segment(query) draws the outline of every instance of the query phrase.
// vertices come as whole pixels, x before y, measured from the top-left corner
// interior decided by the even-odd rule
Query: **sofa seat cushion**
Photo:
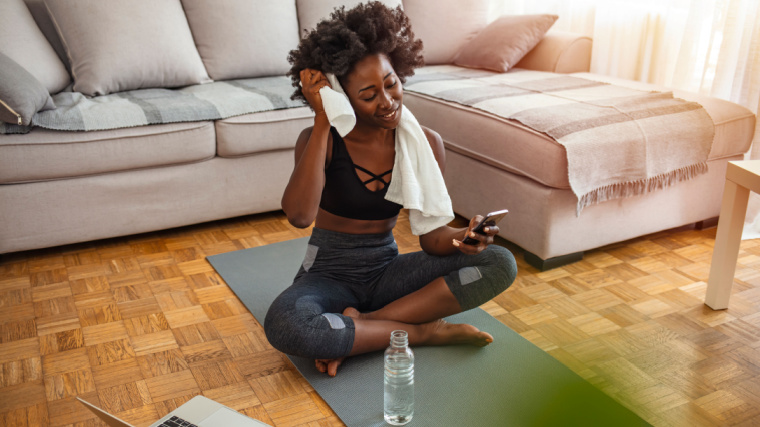
[[[221,157],[239,157],[262,152],[289,149],[293,149],[298,136],[303,129],[313,125],[314,112],[308,107],[299,107],[280,110],[267,111],[243,115],[221,120],[215,122],[217,138],[217,154]]]
[[[82,132],[51,131],[37,128],[25,135],[0,135],[0,184],[6,184],[61,179],[203,161],[215,157],[215,138],[213,121],[146,126],[104,131]]]
[[[406,91],[404,102],[422,124],[440,133],[448,149],[506,171],[528,177],[546,186],[561,189],[569,189],[567,158],[564,147],[553,139],[512,120],[505,119],[479,109],[412,92]],[[756,118],[748,109],[727,101],[685,92],[674,91],[673,96],[700,103],[715,123],[715,136],[709,159],[721,158],[744,153],[750,148]],[[576,73],[572,75],[588,79],[602,81],[636,89],[667,91],[667,88],[587,73]]]

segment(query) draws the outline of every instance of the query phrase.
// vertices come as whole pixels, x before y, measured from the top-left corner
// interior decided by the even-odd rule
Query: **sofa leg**
[[[719,217],[715,217],[700,221],[699,221],[695,223],[695,229],[698,230],[702,230],[710,228],[715,227],[717,226]]]
[[[551,258],[545,260],[532,253],[525,251],[524,254],[524,258],[528,264],[541,271],[544,271],[582,260],[584,252],[578,252],[560,256]]]

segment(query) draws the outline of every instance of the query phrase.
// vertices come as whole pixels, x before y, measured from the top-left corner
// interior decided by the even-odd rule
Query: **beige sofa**
[[[0,254],[131,234],[280,209],[281,195],[292,168],[292,149],[299,131],[311,123],[312,113],[307,107],[273,109],[224,118],[82,132],[51,130],[35,127],[26,134],[0,134]],[[404,102],[420,121],[441,133],[447,148],[446,179],[456,212],[467,217],[505,206],[512,212],[502,224],[502,236],[528,250],[528,258],[541,268],[551,267],[553,262],[574,259],[585,250],[648,233],[717,216],[726,161],[740,158],[749,146],[755,117],[747,110],[727,102],[685,94],[676,95],[701,101],[716,123],[717,136],[711,153],[708,173],[675,186],[641,196],[610,201],[587,207],[579,217],[575,215],[576,198],[561,178],[568,165],[563,164],[562,147],[553,140],[515,122],[448,101],[408,92]],[[309,28],[337,4],[353,5],[358,1],[298,0],[294,2],[232,1],[210,13],[200,0],[171,0],[187,17],[189,31],[204,68],[195,83],[281,76],[287,71],[286,52],[296,45],[299,29]],[[68,13],[61,0],[25,0],[31,15],[15,9],[14,33],[40,31],[47,46],[33,52],[52,51],[68,77],[64,83],[49,78],[56,67],[33,68],[51,58],[23,65],[54,94],[60,91],[119,91],[127,82],[130,89],[183,86],[190,84],[144,84],[128,75],[85,86],[85,81],[103,79],[82,65],[90,47],[65,28],[80,28],[82,15]],[[488,1],[448,0],[435,9],[425,0],[403,0],[403,5],[417,34],[425,44],[425,59],[431,66],[450,63],[458,50],[488,24]],[[517,68],[566,73],[589,71],[591,39],[550,30],[539,44],[517,63]],[[151,0],[109,1],[114,19],[129,20],[131,5],[156,4]],[[0,52],[14,58],[8,35],[0,30]],[[158,19],[159,25],[181,25],[183,16]],[[235,18],[248,23],[255,19],[260,25],[234,25]],[[157,54],[146,47],[137,56]],[[112,66],[110,73],[120,76],[123,71]],[[150,25],[149,16],[141,18],[140,25]],[[182,33],[172,28],[172,38]],[[127,9],[113,11],[114,4]],[[136,54],[124,48],[123,55]]]
[[[706,173],[665,188],[644,194],[611,200],[585,207],[580,214],[576,213],[577,198],[568,184],[568,161],[563,147],[554,140],[517,122],[506,120],[484,111],[416,93],[408,93],[404,101],[416,114],[421,123],[437,130],[444,140],[447,150],[446,181],[456,212],[465,217],[502,208],[511,209],[508,218],[500,225],[500,235],[525,249],[525,259],[538,269],[544,270],[582,259],[583,251],[655,232],[694,223],[699,227],[716,225],[719,214],[727,161],[743,159],[751,144],[756,119],[749,110],[733,103],[691,93],[675,91],[674,96],[700,103],[715,123],[715,137],[708,157]],[[572,73],[571,75],[644,90],[668,90],[661,87],[586,73]],[[535,67],[557,72],[548,62]]]
[[[511,212],[500,225],[500,235],[525,249],[524,258],[537,269],[544,270],[582,259],[584,251],[659,231],[694,223],[698,228],[717,224],[727,161],[742,160],[752,142],[756,121],[753,113],[740,105],[711,97],[673,90],[674,97],[699,103],[714,123],[714,138],[706,160],[708,172],[665,188],[639,195],[620,198],[590,205],[577,214],[578,198],[571,189],[568,179],[568,159],[564,147],[554,139],[521,123],[490,112],[487,108],[473,107],[415,91],[415,85],[408,85],[404,101],[420,122],[441,134],[447,150],[446,182],[456,213],[467,218],[506,207]],[[592,46],[590,38],[550,30],[540,43],[507,73],[533,70],[568,75],[646,92],[652,91],[671,92],[668,88],[588,73]],[[431,64],[448,64],[461,46],[445,38],[460,36],[445,34],[451,29],[414,26],[426,45],[426,52],[434,52]],[[418,11],[407,7],[413,24]],[[443,67],[453,74],[464,71]],[[417,75],[430,71],[428,66]]]

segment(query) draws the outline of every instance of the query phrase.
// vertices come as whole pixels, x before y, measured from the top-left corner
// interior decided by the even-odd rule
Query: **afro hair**
[[[326,73],[331,73],[341,78],[350,72],[355,64],[367,55],[382,54],[387,56],[400,80],[403,84],[407,77],[414,74],[414,69],[425,64],[421,53],[423,45],[421,40],[415,38],[408,19],[400,6],[392,10],[376,0],[346,10],[344,6],[336,9],[329,18],[318,23],[315,29],[310,31],[306,30],[296,49],[290,51],[288,59],[292,66],[288,73],[295,89],[291,99],[300,99],[306,102],[300,87],[300,71],[306,68],[316,69]]]

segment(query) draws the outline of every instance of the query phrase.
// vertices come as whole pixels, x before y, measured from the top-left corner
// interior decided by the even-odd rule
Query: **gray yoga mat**
[[[408,426],[631,426],[649,425],[636,415],[597,389],[552,357],[480,309],[476,309],[446,318],[452,323],[469,323],[494,335],[494,342],[483,348],[469,346],[415,347],[415,413]],[[207,257],[216,270],[262,325],[268,307],[280,292],[289,286],[304,257],[308,237]],[[382,352],[346,358],[334,379],[317,371],[312,360],[298,357],[289,357],[296,367],[347,426],[377,426],[386,425],[383,419],[383,362]]]

